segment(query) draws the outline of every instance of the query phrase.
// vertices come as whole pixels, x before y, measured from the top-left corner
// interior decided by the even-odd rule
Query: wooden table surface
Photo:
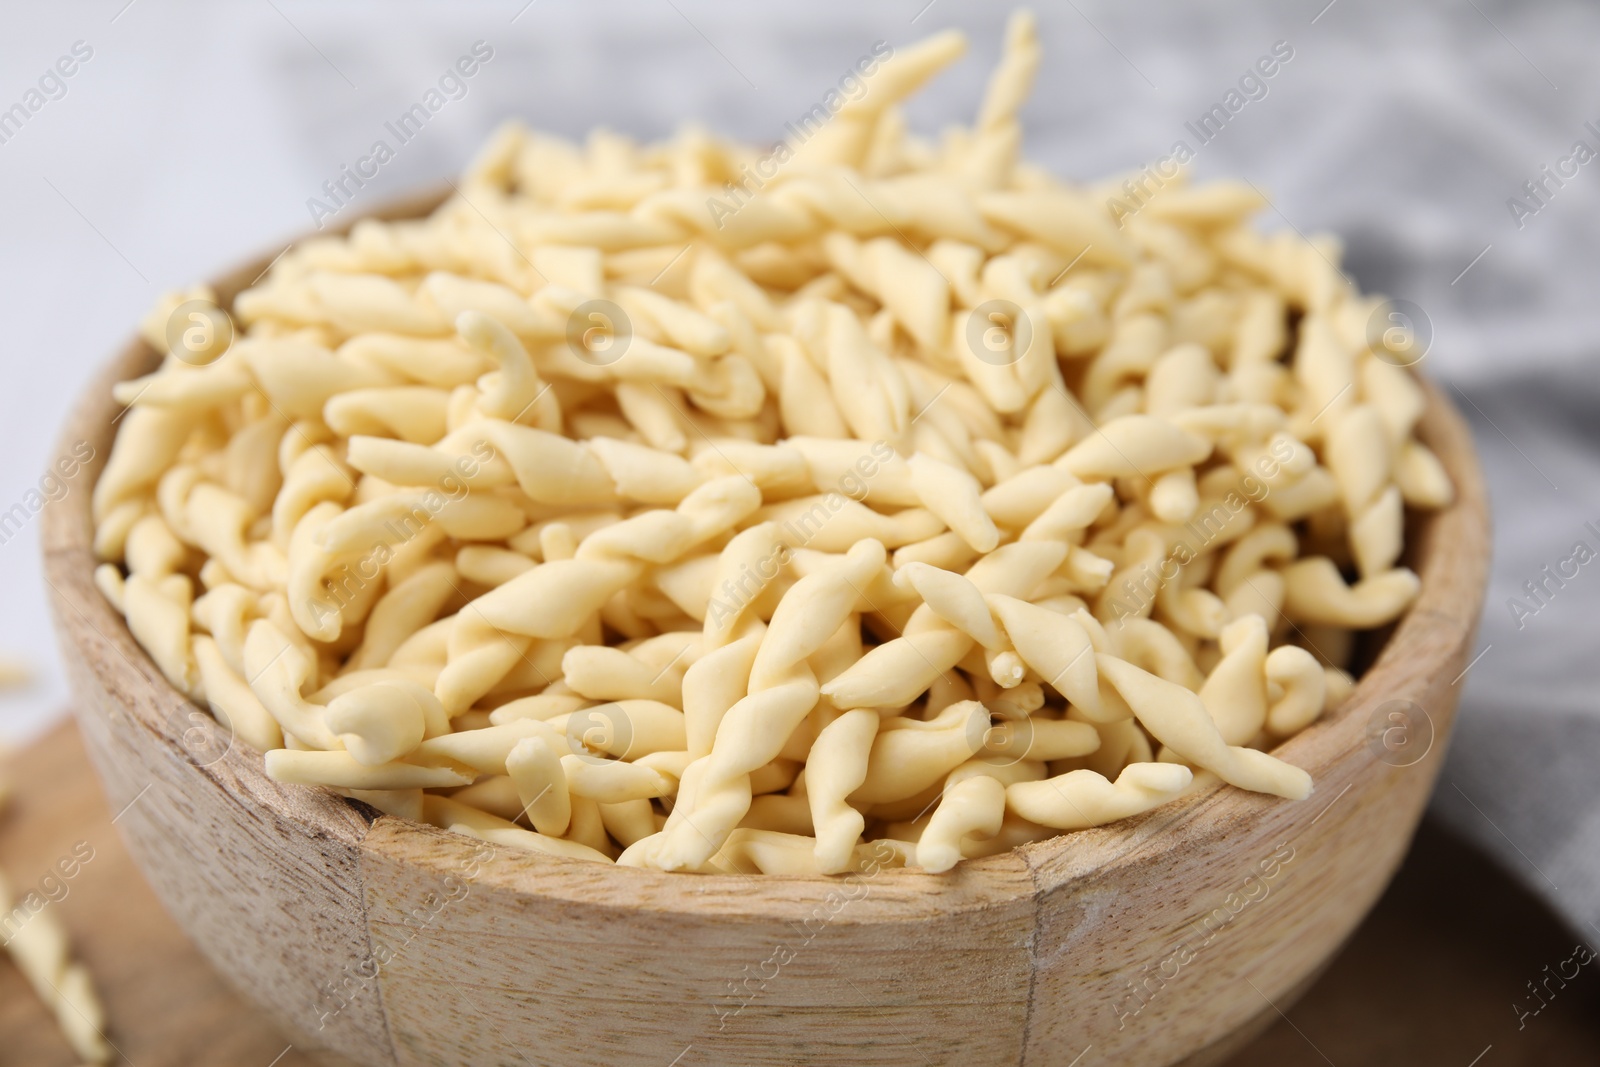
[[[1516,1009],[1537,1005],[1528,992],[1569,958],[1578,939],[1485,859],[1439,827],[1425,822],[1405,866],[1376,909],[1313,989],[1240,1056],[1231,1067],[1295,1067],[1299,1065],[1442,1067],[1558,1067],[1600,1064],[1600,960],[1561,987],[1550,981],[1544,1010],[1519,1021]],[[119,840],[74,728],[64,724],[16,756],[13,772],[19,792],[0,827],[0,863],[19,895],[35,887],[63,856],[92,847],[93,856],[47,907],[63,921],[107,1004],[109,1038],[131,1067],[309,1067],[312,1063],[247,1006],[188,943],[148,889]],[[15,969],[0,963],[0,1064],[69,1067],[76,1061]],[[1092,1048],[1077,1067],[1098,1067]]]

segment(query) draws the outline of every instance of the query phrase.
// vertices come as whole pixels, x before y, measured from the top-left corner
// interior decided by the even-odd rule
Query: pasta
[[[882,841],[899,862],[941,872],[970,857],[1127,818],[1217,783],[1299,800],[1311,777],[1270,752],[1349,694],[1351,633],[1393,622],[1415,598],[1419,579],[1401,564],[1406,510],[1444,507],[1453,491],[1439,461],[1415,435],[1423,394],[1364,328],[1383,301],[1356,293],[1334,264],[1335,245],[1251,228],[1262,199],[1250,186],[1170,184],[1132,213],[1109,205],[1118,185],[1065,185],[1021,160],[1018,115],[1041,61],[1032,16],[1016,15],[975,124],[932,143],[907,132],[900,103],[965,49],[948,33],[883,58],[865,91],[802,143],[765,153],[693,130],[653,146],[598,132],[580,146],[510,124],[496,134],[445,202],[425,219],[358,222],[348,235],[303,241],[231,303],[238,339],[209,362],[176,356],[115,394],[129,409],[95,493],[99,585],[167,678],[259,750],[277,781],[330,787],[384,812],[534,851],[666,870],[836,874],[862,868]],[[166,297],[144,326],[163,345],[169,313],[200,290]]]
[[[87,1063],[110,1063],[113,1051],[103,1035],[105,1015],[87,968],[72,958],[66,933],[53,915],[41,912],[26,921],[6,942],[6,949],[35,992],[53,1014],[61,1031],[76,1055]],[[5,880],[0,876],[0,909],[9,915],[17,905]]]
[[[35,891],[18,898],[4,874],[0,871],[0,916],[3,920],[4,947],[33,990],[51,1012],[75,1055],[87,1063],[102,1064],[110,1062],[114,1050],[104,1035],[105,1013],[86,966],[72,958],[68,935],[45,900]],[[0,812],[8,806],[11,792],[10,779],[0,772]],[[66,867],[78,853],[75,848],[73,855],[61,861],[63,871],[76,871],[76,866]]]

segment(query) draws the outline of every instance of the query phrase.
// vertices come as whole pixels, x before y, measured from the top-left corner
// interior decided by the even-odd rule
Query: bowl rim
[[[1342,782],[1347,791],[1358,773],[1377,758],[1367,750],[1364,719],[1384,702],[1424,693],[1427,680],[1461,661],[1474,636],[1488,576],[1490,521],[1486,489],[1466,421],[1442,391],[1412,369],[1426,402],[1416,433],[1438,456],[1455,485],[1454,500],[1438,512],[1408,516],[1407,549],[1422,582],[1417,598],[1396,624],[1350,696],[1339,708],[1269,751],[1310,772],[1317,787],[1305,804],[1320,806]],[[874,871],[874,900],[836,921],[863,922],[992,907],[1057,889],[1079,878],[1121,866],[1145,865],[1176,846],[1206,848],[1260,828],[1270,807],[1297,804],[1217,784],[1137,816],[1106,826],[1070,832],[962,863],[946,874],[885,867],[886,883]],[[110,386],[153,369],[160,355],[136,334],[82,390],[59,436],[57,456],[86,441],[95,448],[74,490],[44,509],[40,537],[44,572],[66,655],[80,657],[143,726],[181,753],[182,709],[208,714],[169,684],[94,583],[92,491],[109,455],[117,410]],[[794,920],[856,876],[697,874],[608,866],[521,849],[501,849],[476,880],[514,894],[563,898],[590,906]],[[343,839],[362,850],[450,874],[484,842],[379,812],[321,787],[284,787],[266,778],[263,755],[240,741],[201,769],[225,789],[247,786],[252,798],[304,833]],[[285,248],[312,238],[343,235],[365,219],[398,220],[422,216],[448,199],[454,186],[397,197],[334,226],[300,235]],[[224,307],[265,272],[281,251],[255,257],[211,282]],[[1430,714],[1434,747],[1443,748],[1453,719],[1453,704]]]

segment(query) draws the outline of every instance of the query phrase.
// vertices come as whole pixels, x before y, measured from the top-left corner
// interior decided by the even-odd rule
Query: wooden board
[[[1550,1005],[1519,1029],[1512,1005],[1530,1006],[1525,983],[1541,979],[1570,954],[1575,939],[1533,900],[1483,858],[1432,824],[1425,825],[1404,867],[1380,904],[1314,988],[1232,1063],[1230,1067],[1285,1067],[1299,1064],[1465,1066],[1482,1053],[1476,1067],[1559,1067],[1600,1062],[1600,963],[1593,964],[1550,999]],[[66,897],[49,905],[70,930],[77,951],[90,967],[110,1013],[109,1035],[126,1063],[144,1067],[309,1067],[313,1062],[242,1002],[187,941],[161,908],[121,844],[74,727],[63,724],[14,760],[19,794],[0,828],[0,863],[21,893],[81,841],[94,849],[94,857],[69,883]],[[0,965],[0,1064],[65,1067],[76,1062],[15,969]],[[1091,1048],[1081,1067],[1099,1064]]]
[[[68,928],[76,954],[88,965],[109,1014],[107,1036],[121,1054],[116,1064],[158,1067],[205,1064],[209,1067],[265,1067],[281,1054],[273,1067],[310,1067],[313,1061],[296,1053],[272,1026],[253,1012],[199,955],[158,902],[120,841],[103,793],[88,764],[76,728],[64,723],[12,759],[12,776],[18,789],[0,827],[0,865],[20,897],[81,842],[93,849],[93,857],[67,885],[66,897],[46,906]],[[14,967],[0,963],[0,1063],[45,1067],[64,1067],[78,1062],[57,1032],[52,1019]]]

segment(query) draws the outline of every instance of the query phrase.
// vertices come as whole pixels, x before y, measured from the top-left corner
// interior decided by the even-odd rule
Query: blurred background
[[[1090,180],[1153,163],[1181,139],[1196,149],[1195,178],[1246,177],[1273,198],[1262,225],[1340,234],[1347,268],[1361,286],[1413,301],[1432,345],[1422,365],[1472,420],[1497,506],[1496,564],[1475,662],[1463,678],[1463,715],[1435,799],[1436,820],[1484,849],[1592,944],[1600,941],[1600,656],[1594,655],[1600,567],[1587,567],[1531,600],[1524,587],[1583,543],[1600,552],[1600,385],[1593,356],[1600,333],[1596,245],[1600,232],[1600,116],[1600,6],[1564,2],[1316,0],[1191,5],[1068,0],[1036,5],[1046,59],[1024,115],[1029,156],[1067,178]],[[921,133],[971,119],[996,58],[1008,6],[937,0],[761,5],[664,0],[589,5],[545,0],[452,3],[100,0],[8,7],[0,15],[0,282],[8,340],[0,396],[0,512],[26,500],[58,453],[57,426],[81,389],[157,296],[261,253],[273,254],[313,224],[307,203],[479,41],[493,56],[337,217],[455,174],[497,123],[511,116],[575,138],[601,125],[647,140],[667,136],[689,115],[719,132],[769,144],[877,40],[900,46],[952,25],[971,35],[969,57],[929,85],[908,109]],[[27,666],[32,685],[0,693],[0,739],[20,743],[60,715],[66,699],[37,566],[37,519],[0,530],[0,658]],[[1265,88],[1203,146],[1190,128],[1274,47],[1292,53]]]

